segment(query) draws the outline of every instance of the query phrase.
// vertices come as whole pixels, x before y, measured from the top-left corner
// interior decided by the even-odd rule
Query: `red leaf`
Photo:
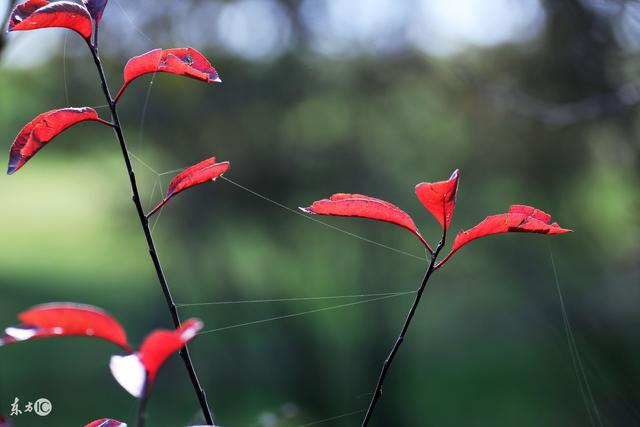
[[[150,334],[144,341],[141,346],[139,353],[140,359],[148,374],[148,384],[152,383],[158,371],[167,358],[179,350],[194,337],[202,329],[203,324],[200,320],[194,319],[190,319],[183,323],[179,329],[173,331],[167,330],[158,330]]]
[[[450,224],[455,207],[459,176],[459,171],[456,169],[448,180],[434,183],[421,183],[417,185],[415,190],[418,198],[427,210],[432,214],[445,230],[449,229]]]
[[[180,349],[197,334],[203,325],[199,320],[192,319],[187,321],[177,330],[158,330],[150,334],[144,341],[139,352],[125,356],[113,355],[110,362],[110,368],[113,375],[122,387],[135,397],[139,398],[148,393],[152,386],[158,371],[168,357]]]
[[[10,419],[7,419],[1,416],[0,417],[0,427],[11,427],[12,425],[12,423]]]
[[[67,28],[77,32],[86,39],[90,39],[92,32],[91,16],[85,6],[80,4],[69,1],[61,1],[51,2],[44,0],[30,0],[20,5],[16,6],[11,15],[9,25],[8,31],[18,31],[57,27],[62,28]]]
[[[41,149],[49,142],[61,133],[70,127],[78,123],[85,121],[95,121],[107,123],[98,117],[97,111],[89,107],[81,108],[67,108],[49,111],[38,116],[26,125],[20,131],[10,149],[10,156],[7,174],[12,174],[19,169]]]
[[[107,4],[108,0],[83,0],[83,2],[90,14],[97,23],[101,21],[104,10]]]
[[[216,163],[216,158],[212,157],[188,168],[179,174],[171,181],[167,191],[166,197],[153,209],[146,216],[150,217],[166,204],[173,196],[189,188],[210,181],[214,181],[223,174],[230,168],[230,163],[226,162]]]
[[[215,69],[201,53],[192,48],[175,48],[173,49],[156,49],[131,59],[127,63],[124,70],[124,83],[115,99],[118,100],[128,85],[137,78],[145,74],[160,72],[165,72],[188,77],[210,83],[215,82],[220,84],[221,81]]]
[[[103,419],[97,420],[90,423],[85,426],[86,427],[127,427],[127,424],[116,420],[104,418]]]
[[[572,230],[562,228],[556,223],[551,223],[551,216],[545,212],[529,206],[521,205],[512,205],[509,210],[509,213],[490,216],[486,218],[476,226],[468,230],[460,232],[455,239],[452,250],[443,261],[439,263],[439,266],[443,264],[457,251],[463,246],[476,239],[486,236],[496,234],[514,232],[521,232],[553,235],[571,232]]]
[[[113,318],[101,309],[92,306],[69,303],[50,303],[36,306],[20,314],[19,318],[22,323],[20,327],[6,328],[6,335],[0,343],[6,344],[38,338],[65,336],[83,336],[100,338],[111,342],[129,351],[132,351],[127,343],[126,334],[120,324]]]
[[[386,201],[359,194],[338,193],[333,195],[328,199],[323,199],[315,202],[309,207],[300,209],[305,212],[311,214],[365,218],[375,220],[387,222],[398,225],[410,231],[431,251],[430,247],[420,234],[412,218],[405,212],[396,206]]]

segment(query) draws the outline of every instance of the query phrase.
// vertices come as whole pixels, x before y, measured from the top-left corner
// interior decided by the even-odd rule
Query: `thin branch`
[[[7,34],[5,30],[5,27],[7,23],[11,13],[17,4],[18,0],[12,0],[8,2],[6,12],[0,17],[1,21],[0,28],[0,57],[7,45]]]
[[[431,259],[421,284],[417,291],[414,301],[406,317],[404,324],[389,354],[383,364],[377,384],[368,408],[362,423],[362,427],[366,427],[368,424],[378,401],[382,395],[384,382],[393,361],[405,337],[420,301],[429,279],[435,270],[435,263],[438,255],[444,244],[444,239],[442,239],[432,254]]]
[[[149,397],[148,388],[149,383],[147,381],[144,386],[142,394],[139,400],[137,416],[136,427],[144,427],[146,421],[147,415],[147,411],[146,409]]]
[[[497,107],[507,109],[520,115],[550,126],[568,126],[587,121],[620,114],[627,110],[640,104],[640,81],[631,81],[622,84],[610,92],[595,94],[572,102],[562,103],[551,103],[542,101],[520,92],[507,92],[496,89],[485,92]]]
[[[157,276],[175,327],[179,328],[181,324],[180,318],[158,256],[148,222],[143,210],[134,172],[117,111],[117,105],[111,95],[100,58],[98,52],[98,47],[86,41],[91,52],[99,74],[102,88],[111,112],[114,130],[120,145],[128,174],[132,193],[132,200],[134,204],[148,245],[149,253],[155,268]],[[200,384],[186,344],[180,352],[182,358],[190,378],[201,407],[202,412],[207,424],[213,425],[212,415],[207,402],[205,393]]]

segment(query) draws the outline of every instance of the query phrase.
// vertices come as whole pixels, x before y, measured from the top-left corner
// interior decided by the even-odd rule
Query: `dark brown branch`
[[[136,179],[120,122],[117,110],[117,105],[111,95],[97,48],[87,41],[99,74],[102,88],[107,102],[110,108],[114,130],[120,145],[130,182],[132,197],[146,240],[151,258],[163,293],[175,327],[179,328],[181,324],[180,318],[157,253],[147,218],[144,213],[140,198]],[[207,402],[205,393],[200,384],[186,344],[180,352],[181,357],[187,370],[195,392],[199,401],[204,418],[209,425],[214,425],[210,409]]]
[[[404,324],[389,354],[383,364],[377,384],[368,408],[362,423],[362,427],[366,427],[368,424],[378,401],[382,395],[384,382],[393,361],[402,343],[409,328],[429,279],[435,270],[435,263],[439,253],[444,245],[444,231],[443,238],[433,252],[427,269],[421,284],[417,291],[415,299],[406,317]]]
[[[12,11],[15,7],[18,1],[19,0],[12,0],[8,2],[7,8],[5,12],[1,17],[1,21],[2,25],[1,24],[0,39],[0,59],[3,52],[6,47],[8,39],[7,38],[7,34],[5,28],[7,24],[9,17]]]

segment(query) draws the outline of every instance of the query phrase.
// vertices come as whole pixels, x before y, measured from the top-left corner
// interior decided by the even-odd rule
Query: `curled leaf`
[[[408,230],[416,236],[425,246],[430,251],[432,250],[419,232],[412,218],[405,212],[396,206],[383,200],[359,194],[338,193],[333,195],[328,199],[324,199],[314,202],[311,206],[304,208],[299,208],[304,212],[311,214],[365,218],[375,220],[391,223],[402,227]]]
[[[197,332],[201,330],[203,326],[201,321],[194,319],[189,319],[179,328],[175,330],[158,330],[150,334],[144,341],[138,353],[122,356],[112,356],[110,366],[113,376],[129,393],[138,398],[147,392],[152,386],[158,371],[168,357],[182,348],[188,342],[196,336]]]
[[[22,31],[54,27],[70,29],[77,32],[85,39],[90,39],[92,32],[91,16],[85,6],[71,1],[59,1],[51,2],[44,0],[28,0],[28,1],[15,7],[11,14],[8,31]]]
[[[210,181],[214,181],[223,174],[230,168],[230,162],[224,162],[216,163],[216,158],[212,157],[201,162],[186,169],[175,177],[170,183],[168,188],[166,197],[153,209],[146,216],[150,217],[166,204],[173,196],[189,188]]]
[[[147,371],[149,376],[148,381],[153,382],[158,371],[168,357],[182,348],[187,343],[195,337],[198,332],[202,329],[203,324],[200,320],[194,319],[190,319],[183,323],[181,327],[174,331],[164,330],[159,330],[152,333],[145,339],[141,346],[139,354],[143,365]]]
[[[101,21],[104,10],[106,7],[108,0],[82,0],[85,6],[89,12],[92,18],[98,23]]]
[[[127,427],[127,424],[116,420],[104,418],[92,422],[86,425],[85,427]]]
[[[41,149],[49,142],[61,133],[70,127],[81,122],[88,121],[95,121],[107,123],[98,117],[97,111],[89,107],[81,108],[67,108],[49,111],[41,114],[25,125],[16,137],[14,142],[11,147],[7,174],[12,174],[19,169]]]
[[[449,228],[453,213],[455,208],[459,177],[459,171],[456,169],[448,180],[434,183],[430,183],[424,182],[417,185],[415,191],[418,198],[424,206],[436,219],[441,225],[444,231]]]
[[[124,83],[115,99],[118,100],[126,88],[132,81],[141,76],[149,73],[164,72],[188,77],[210,83],[215,82],[220,84],[221,81],[215,69],[201,53],[192,48],[176,48],[172,49],[156,49],[136,57],[131,58],[127,63],[124,69]]]
[[[509,213],[494,215],[486,218],[476,226],[468,230],[460,232],[455,238],[452,250],[442,262],[440,262],[439,266],[443,264],[457,251],[465,245],[476,239],[490,235],[503,233],[520,232],[544,234],[553,235],[571,232],[572,230],[562,228],[556,223],[551,223],[551,215],[532,207],[524,205],[512,205],[509,210]]]
[[[19,318],[23,325],[16,327],[10,327],[5,330],[6,335],[0,340],[0,344],[7,344],[31,339],[64,336],[83,336],[99,338],[109,341],[129,351],[126,334],[120,324],[112,317],[102,310],[96,307],[71,303],[51,303],[36,306],[19,314]]]

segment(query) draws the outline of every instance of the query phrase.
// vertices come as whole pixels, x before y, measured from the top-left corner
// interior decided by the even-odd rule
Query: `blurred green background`
[[[192,46],[206,53],[221,74],[223,85],[210,85],[163,74],[138,80],[122,99],[121,112],[131,152],[146,164],[135,162],[146,207],[157,201],[173,174],[154,175],[186,166],[212,155],[232,163],[228,178],[293,210],[335,192],[358,192],[386,199],[410,213],[429,240],[436,241],[439,227],[412,194],[416,182],[446,179],[454,168],[462,169],[454,231],[471,227],[487,215],[505,211],[510,203],[530,204],[552,213],[559,223],[577,232],[556,238],[512,234],[473,242],[434,277],[389,377],[372,426],[640,426],[639,202],[640,2],[603,0],[338,0],[136,1],[110,0],[101,31],[102,53],[113,90],[121,83],[121,69],[127,58],[158,47]],[[48,301],[73,301],[101,306],[122,321],[136,346],[150,330],[171,325],[139,227],[119,149],[110,129],[85,123],[61,135],[15,176],[1,178],[0,245],[0,325],[14,325],[21,310]],[[162,213],[153,231],[178,304],[413,291],[421,279],[425,263],[312,222],[222,180],[179,195]],[[191,344],[192,354],[219,425],[227,427],[300,427],[365,409],[380,368],[411,303],[411,295],[204,334]],[[45,419],[26,413],[14,419],[14,426],[79,426],[102,416],[134,423],[136,402],[112,380],[106,363],[116,349],[98,340],[69,339],[38,341],[0,349],[0,414],[8,415],[11,401],[50,398],[55,411]],[[20,128],[39,113],[64,106],[104,106],[92,61],[77,35],[59,29],[9,35],[0,66],[0,132],[7,150]],[[184,426],[198,421],[198,408],[180,359],[174,356],[162,371],[149,406],[149,426]],[[352,299],[181,307],[182,317],[199,316],[212,329],[344,304]],[[416,239],[397,227],[356,219],[326,218],[329,224],[411,254],[422,255]],[[553,259],[590,393],[575,370],[564,327],[552,262]],[[360,413],[321,423],[327,426],[360,426]]]

